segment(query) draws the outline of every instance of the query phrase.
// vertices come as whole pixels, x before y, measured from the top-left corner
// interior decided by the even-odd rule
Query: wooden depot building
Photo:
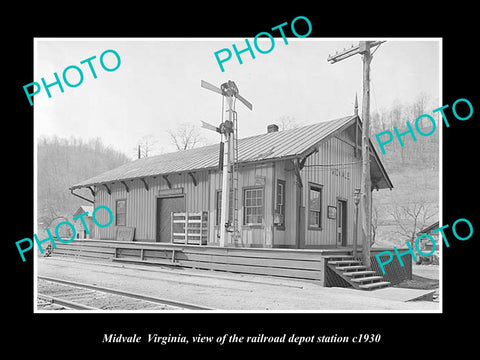
[[[108,206],[114,215],[112,226],[94,228],[94,240],[110,245],[109,255],[116,259],[133,257],[141,261],[154,260],[164,256],[179,265],[199,267],[218,262],[217,270],[242,271],[243,267],[267,267],[272,275],[294,274],[304,278],[305,272],[321,269],[322,275],[315,274],[312,278],[325,282],[325,268],[317,261],[323,253],[350,255],[355,217],[354,190],[360,188],[361,176],[361,121],[356,110],[354,115],[282,131],[276,125],[270,125],[265,133],[238,140],[238,181],[237,190],[239,235],[219,248],[219,232],[222,174],[219,168],[219,144],[139,159],[76,184],[69,188],[74,195],[76,189],[89,188],[93,197],[93,206]],[[392,189],[393,185],[375,149],[371,146],[370,158],[372,190]],[[291,271],[285,273],[286,266],[271,271],[277,261],[293,261],[288,267]],[[99,210],[96,217],[100,223],[108,223],[108,213]],[[131,235],[127,241],[116,234],[123,229],[131,229]],[[302,267],[309,258],[316,258],[314,268]],[[166,256],[158,254],[170,250]]]
[[[235,243],[225,244],[229,246],[272,248],[320,248],[352,245],[354,218],[354,205],[353,196],[355,189],[360,188],[361,174],[360,120],[356,115],[277,132],[277,127],[270,125],[269,132],[239,140],[238,207],[241,237]],[[95,227],[95,239],[115,240],[117,227],[134,227],[134,241],[172,243],[171,213],[203,213],[206,224],[206,245],[218,245],[218,229],[220,216],[222,172],[218,168],[220,146],[216,144],[198,148],[139,159],[74,185],[71,190],[88,187],[94,195],[94,206],[107,205],[114,214],[113,225],[105,228]],[[372,189],[391,189],[393,186],[375,150],[371,147],[371,169]],[[99,222],[108,222],[107,212],[97,212]]]

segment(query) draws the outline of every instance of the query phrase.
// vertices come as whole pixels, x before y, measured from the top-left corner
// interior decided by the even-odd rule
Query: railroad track
[[[42,310],[140,310],[213,310],[204,306],[167,299],[153,297],[135,293],[109,288],[43,276],[37,276],[37,309]]]

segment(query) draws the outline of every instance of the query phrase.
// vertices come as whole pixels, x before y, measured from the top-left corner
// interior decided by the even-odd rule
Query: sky
[[[288,38],[288,46],[281,37],[276,39],[274,49],[267,54],[260,54],[253,46],[253,39],[249,39],[255,55],[254,60],[247,51],[241,55],[244,64],[239,63],[234,54],[231,59],[223,64],[225,71],[221,71],[213,53],[227,47],[233,52],[232,43],[240,50],[246,47],[245,38],[214,38],[198,39],[176,38],[106,38],[100,39],[36,38],[34,80],[40,84],[43,77],[47,84],[54,82],[54,71],[60,77],[67,66],[74,65],[83,70],[84,80],[78,87],[68,87],[62,81],[64,93],[56,85],[50,88],[52,97],[48,98],[44,87],[34,98],[35,136],[77,137],[86,140],[97,137],[106,145],[123,152],[133,160],[136,145],[143,136],[150,135],[157,140],[157,152],[176,151],[166,131],[175,130],[182,122],[199,126],[203,120],[217,126],[221,121],[222,100],[220,95],[200,87],[201,79],[217,86],[228,80],[234,80],[241,95],[253,104],[253,112],[237,101],[239,138],[265,133],[267,125],[279,122],[281,117],[290,117],[303,126],[353,114],[354,97],[358,94],[360,115],[362,103],[362,57],[357,55],[333,64],[327,61],[328,56],[358,43],[359,39]],[[409,104],[422,92],[441,106],[441,40],[434,38],[388,39],[375,50],[371,66],[371,111],[387,109],[396,101]],[[115,50],[121,58],[120,68],[110,72],[103,70],[99,62],[100,54],[109,49]],[[199,130],[206,144],[220,141],[220,135],[204,129]],[[96,55],[92,63],[98,76],[94,79],[88,66],[79,62]],[[112,54],[105,54],[105,65],[112,68],[116,62]],[[69,70],[68,79],[73,83],[77,82],[75,71]],[[260,48],[268,49],[271,40],[259,41]]]

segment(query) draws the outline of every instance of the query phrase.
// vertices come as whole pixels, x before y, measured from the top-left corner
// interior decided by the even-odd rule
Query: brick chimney
[[[279,128],[278,129],[278,125],[275,124],[271,124],[267,126],[267,133],[278,132]]]

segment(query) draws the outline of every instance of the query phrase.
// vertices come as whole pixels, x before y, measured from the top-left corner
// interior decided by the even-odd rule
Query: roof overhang
[[[361,153],[358,142],[358,137],[361,136],[361,128],[362,124],[358,115],[338,119],[334,121],[332,127],[328,128],[326,132],[321,134],[321,138],[314,143],[310,142],[307,148],[297,148],[293,151],[281,153],[276,156],[273,154],[266,154],[260,157],[251,157],[238,163],[242,166],[248,166],[254,164],[268,163],[285,160],[298,160],[303,163],[307,157],[319,150],[321,145],[350,127],[355,125],[355,143],[350,145],[354,147],[356,155]],[[191,173],[207,171],[218,170],[218,166],[212,166],[213,161],[196,164],[202,167],[194,166],[188,168],[180,165],[178,171],[166,171],[157,173],[146,170],[143,174],[136,169],[126,169],[130,174],[116,172],[109,178],[102,177],[97,176],[69,187],[71,191],[82,188],[90,188],[93,194],[92,186],[96,186],[107,185],[119,182],[124,182],[133,181],[136,179],[145,183],[145,179],[184,173]],[[388,188],[392,189],[393,185],[371,141],[370,142],[370,159],[371,169],[372,189],[381,189]],[[199,155],[203,156],[205,152],[205,151]],[[136,172],[135,176],[131,172]],[[197,150],[201,151],[202,147]]]
[[[372,185],[372,189],[393,189],[393,184],[370,139],[369,143],[370,145],[370,172]],[[320,140],[314,145],[309,148],[297,157],[302,160],[319,150],[321,145],[333,137],[352,126],[356,126],[360,128],[358,130],[361,135],[361,129],[362,123],[360,118],[357,116],[351,119],[337,128],[332,130],[330,134]],[[353,144],[354,148],[357,148],[357,144]]]

